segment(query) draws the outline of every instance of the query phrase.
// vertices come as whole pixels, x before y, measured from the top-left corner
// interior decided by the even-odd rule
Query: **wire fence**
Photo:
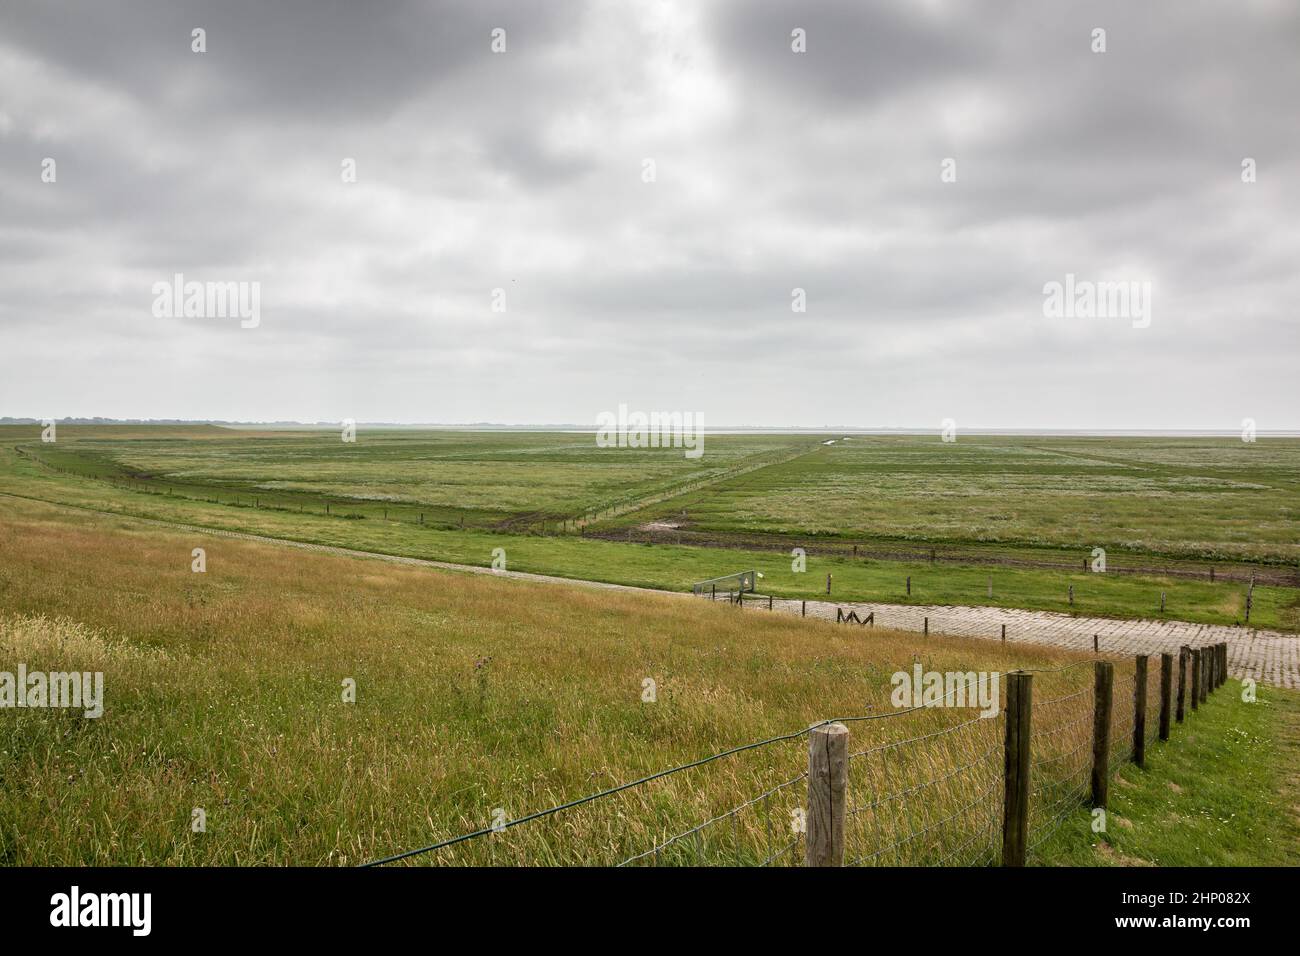
[[[1056,692],[1054,696],[1038,699],[1037,693],[1033,703],[1031,749],[1033,765],[1031,799],[1029,855],[1031,859],[1042,842],[1055,833],[1067,815],[1085,804],[1090,791],[1095,701],[1092,670],[1080,668],[1074,675],[1086,680],[1086,686]]]
[[[985,866],[1001,864],[1010,739],[1005,706],[987,707],[997,676],[971,673],[949,681],[941,693],[910,708],[822,721],[804,729],[739,746],[513,819],[501,807],[490,824],[367,864],[375,865],[408,860],[441,865],[803,866],[807,852],[811,795],[809,735],[837,723],[847,727],[842,806],[842,862],[864,866]],[[1033,670],[1027,860],[1041,860],[1041,848],[1072,814],[1089,807],[1097,706],[1093,660],[1087,660],[1057,668]],[[1113,662],[1109,772],[1134,758],[1136,660]],[[1162,693],[1158,657],[1153,656],[1144,700],[1146,740],[1157,740]],[[1169,692],[1171,713],[1178,683],[1176,664]],[[1187,666],[1187,695],[1195,693]]]
[[[1135,719],[1135,699],[1134,695],[1135,683],[1134,668],[1131,663],[1126,668],[1125,676],[1120,676],[1120,666],[1116,665],[1113,692],[1110,764],[1116,765],[1130,759],[1133,754],[1133,731]]]
[[[978,865],[996,862],[1000,835],[1004,719],[1001,710],[991,717],[967,716],[957,709],[935,709],[912,721],[915,730],[895,739],[876,740],[849,755],[848,780],[849,803],[845,838],[847,862],[853,865]]]

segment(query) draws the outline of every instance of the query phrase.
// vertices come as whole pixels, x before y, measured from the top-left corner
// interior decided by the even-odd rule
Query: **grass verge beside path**
[[[1067,817],[1055,835],[1044,843],[1036,863],[1045,865],[1098,866],[1300,866],[1300,693],[1260,686],[1256,703],[1242,702],[1242,683],[1231,679],[1181,725],[1173,725],[1170,742],[1148,744],[1145,769],[1127,762],[1112,781],[1106,832],[1092,833],[1090,812],[1083,808]]]

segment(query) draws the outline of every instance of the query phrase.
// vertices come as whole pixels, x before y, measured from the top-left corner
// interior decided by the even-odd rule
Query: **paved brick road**
[[[860,618],[874,612],[876,626],[921,631],[927,616],[931,632],[998,640],[1005,623],[1008,641],[1025,642],[1091,651],[1095,634],[1101,649],[1111,653],[1146,653],[1175,652],[1183,644],[1194,647],[1227,642],[1229,673],[1235,677],[1249,676],[1261,682],[1289,688],[1300,688],[1300,636],[1258,629],[1177,621],[1121,620],[1073,616],[1050,612],[964,606],[926,606],[808,601],[807,615],[836,620],[836,608],[856,612]],[[799,615],[801,602],[776,600],[773,608]],[[755,601],[756,606],[767,607],[764,601]]]

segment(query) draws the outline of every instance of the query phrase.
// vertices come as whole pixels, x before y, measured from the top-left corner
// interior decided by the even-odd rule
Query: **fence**
[[[1054,669],[1019,671],[1004,675],[1005,705],[987,717],[959,705],[995,677],[971,673],[932,701],[905,709],[818,722],[809,728],[733,748],[514,819],[500,813],[493,824],[366,864],[379,865],[415,857],[438,864],[583,865],[865,865],[1026,865],[1071,814],[1086,807],[1106,807],[1110,776],[1126,760],[1142,765],[1149,745],[1168,738],[1172,724],[1184,721],[1226,677],[1226,643],[1126,661],[1082,661]]]
[[[697,596],[708,595],[715,600],[720,589],[725,595],[741,594],[754,591],[756,586],[757,573],[754,569],[696,582],[692,586],[692,593]]]

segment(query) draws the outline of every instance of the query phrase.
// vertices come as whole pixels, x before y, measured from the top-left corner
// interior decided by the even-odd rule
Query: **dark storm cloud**
[[[1300,8],[1280,1],[1224,5],[1008,2],[430,3],[241,3],[27,3],[0,9],[0,414],[400,420],[589,421],[617,403],[703,411],[710,422],[928,424],[949,416],[971,425],[1234,427],[1246,415],[1267,427],[1295,427],[1300,184]],[[1071,272],[1084,279],[1152,281],[1153,324],[1044,319],[1042,286]],[[154,318],[150,287],[179,271],[194,280],[261,282],[263,322],[251,331],[228,321]],[[1259,183],[1240,182],[1244,156],[1258,160]],[[43,158],[58,160],[58,183],[40,182]],[[192,28],[207,30],[207,53],[190,52]],[[507,53],[488,50],[495,27],[507,30]],[[1093,28],[1107,29],[1107,53],[1090,51]],[[940,182],[940,162],[956,159],[957,183]],[[793,288],[806,290],[808,312],[791,312]],[[356,160],[357,183],[340,182],[343,160]],[[807,53],[791,52],[793,29],[806,30]],[[495,289],[504,290],[507,312],[491,311]]]

